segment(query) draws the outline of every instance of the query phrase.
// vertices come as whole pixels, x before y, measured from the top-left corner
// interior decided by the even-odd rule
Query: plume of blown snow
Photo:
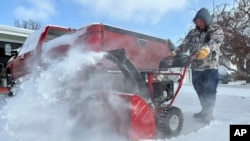
[[[101,102],[95,99],[95,90],[88,87],[94,87],[99,84],[106,84],[113,81],[109,80],[110,81],[95,78],[100,75],[92,75],[89,81],[85,79],[86,77],[89,66],[94,65],[106,54],[102,52],[98,53],[92,52],[83,52],[76,49],[71,49],[67,54],[67,55],[59,59],[50,59],[46,58],[47,62],[46,67],[33,67],[32,73],[25,76],[19,79],[17,84],[13,89],[15,96],[11,98],[9,98],[6,104],[2,109],[0,119],[4,122],[4,127],[0,131],[0,138],[4,141],[54,141],[58,140],[63,141],[75,141],[86,140],[90,141],[119,140],[125,140],[125,138],[116,133],[115,129],[110,127],[114,114],[112,111],[106,111],[105,106],[106,103]],[[123,100],[118,97],[108,96],[106,101],[114,110],[122,112],[122,106],[126,108]],[[116,115],[122,119],[124,118],[121,113],[117,112]]]

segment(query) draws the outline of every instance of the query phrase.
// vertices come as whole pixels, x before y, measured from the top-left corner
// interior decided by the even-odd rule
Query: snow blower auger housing
[[[167,40],[131,31],[99,23],[86,26],[76,30],[66,27],[48,25],[34,32],[28,37],[18,53],[13,54],[12,59],[8,62],[5,73],[8,81],[7,82],[10,89],[18,79],[32,72],[30,66],[36,67],[42,67],[46,70],[46,65],[42,60],[43,56],[54,58],[62,58],[72,49],[76,48],[84,52],[88,51],[97,52],[107,52],[103,60],[98,63],[88,71],[87,75],[101,75],[102,81],[107,79],[107,83],[100,83],[96,80],[98,86],[92,96],[85,100],[87,104],[97,100],[100,104],[99,109],[108,110],[103,116],[108,116],[112,115],[112,122],[110,122],[110,127],[113,126],[119,134],[124,136],[128,140],[136,141],[144,139],[151,139],[171,137],[179,135],[183,126],[183,115],[181,111],[178,107],[172,105],[181,87],[188,65],[184,65],[182,73],[168,73],[169,65],[167,61],[171,58],[167,58],[170,51]],[[111,108],[112,104],[108,102],[111,96],[122,98],[126,106],[122,109]],[[180,77],[178,88],[174,91],[174,80],[165,79],[167,75],[179,75]],[[103,120],[96,120],[97,123],[103,122]],[[124,111],[121,117],[119,111]],[[86,110],[86,103],[82,103]],[[93,77],[87,77],[85,81]],[[93,124],[85,123],[89,126]],[[126,121],[121,120],[125,117]],[[111,83],[112,81],[112,85],[105,85]],[[85,117],[85,113],[81,116]]]
[[[140,121],[140,123],[152,121],[151,125],[155,125],[155,138],[170,138],[179,135],[182,129],[183,125],[183,115],[180,109],[176,107],[172,106],[174,99],[178,93],[174,93],[173,82],[171,81],[163,80],[159,81],[154,79],[155,72],[149,73],[150,72],[144,73],[138,72],[136,68],[125,55],[125,50],[123,49],[118,50],[108,51],[108,55],[107,58],[116,64],[124,76],[125,82],[127,83],[122,85],[126,86],[128,84],[134,84],[130,85],[130,89],[138,90],[133,92],[133,95],[139,95],[142,99],[142,101],[136,103],[130,104],[134,105],[138,105],[140,103],[147,103],[147,107],[146,105],[143,106],[149,108],[151,112],[148,111],[147,114],[152,113],[153,120],[149,118]],[[174,63],[171,67],[168,62],[173,58],[175,62],[179,62],[178,67],[187,67],[187,64],[179,63],[184,60],[179,58],[174,58],[164,57],[160,62],[160,69],[164,69],[172,67],[176,67]],[[130,124],[133,128],[135,127],[140,129],[140,132],[144,134],[146,130],[154,128],[154,127],[147,127],[147,129],[142,125],[139,126],[135,124]],[[185,74],[177,74],[171,73],[170,75],[176,75],[180,75],[180,84],[182,83]],[[138,110],[142,108],[140,105],[135,108],[131,109]],[[161,72],[157,72],[157,75],[161,74],[162,75],[169,75]],[[163,96],[165,91],[169,97]],[[170,104],[163,104],[169,101],[170,100]],[[137,116],[142,116],[140,111]],[[190,62],[187,59],[185,62],[186,63]],[[122,91],[128,93],[132,91]],[[152,79],[151,82],[146,79]],[[132,123],[136,123],[132,120],[131,121]],[[136,112],[131,111],[132,114]],[[139,138],[143,140],[143,137]],[[168,64],[166,67],[166,63]]]

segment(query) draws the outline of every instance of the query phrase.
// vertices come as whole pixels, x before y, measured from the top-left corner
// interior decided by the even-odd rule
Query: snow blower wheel
[[[164,139],[165,138],[169,138],[173,137],[178,136],[182,129],[183,125],[184,117],[183,119],[183,114],[179,108],[175,107],[171,106],[173,107],[163,107],[159,113],[156,118],[156,122],[158,131],[158,138]]]

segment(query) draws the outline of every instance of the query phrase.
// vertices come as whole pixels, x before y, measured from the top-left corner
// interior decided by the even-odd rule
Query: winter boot
[[[206,106],[205,104],[205,100],[202,96],[204,95],[200,93],[198,93],[198,97],[201,105],[202,110],[200,112],[196,113],[193,114],[193,117],[196,118],[200,118],[204,117],[205,113],[205,110],[204,110]]]
[[[216,99],[215,94],[208,94],[210,93],[206,94],[206,99],[204,101],[203,110],[205,113],[203,117],[202,118],[202,122],[206,124],[210,124],[210,122],[214,119],[213,116],[213,109],[215,105],[215,101]]]
[[[213,107],[206,107],[204,110],[203,117],[202,115],[201,121],[206,124],[210,124],[210,123],[213,119]]]
[[[205,116],[205,112],[203,110],[197,113],[194,113],[193,116],[195,118],[203,118]]]

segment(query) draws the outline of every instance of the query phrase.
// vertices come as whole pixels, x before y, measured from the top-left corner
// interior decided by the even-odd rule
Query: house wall
[[[11,56],[6,54],[5,46],[9,46],[13,49],[16,49],[20,47],[24,43],[25,39],[29,36],[29,34],[33,32],[33,30],[26,29],[22,28],[12,27],[13,26],[0,25],[0,62],[1,66],[6,66],[7,62]]]

